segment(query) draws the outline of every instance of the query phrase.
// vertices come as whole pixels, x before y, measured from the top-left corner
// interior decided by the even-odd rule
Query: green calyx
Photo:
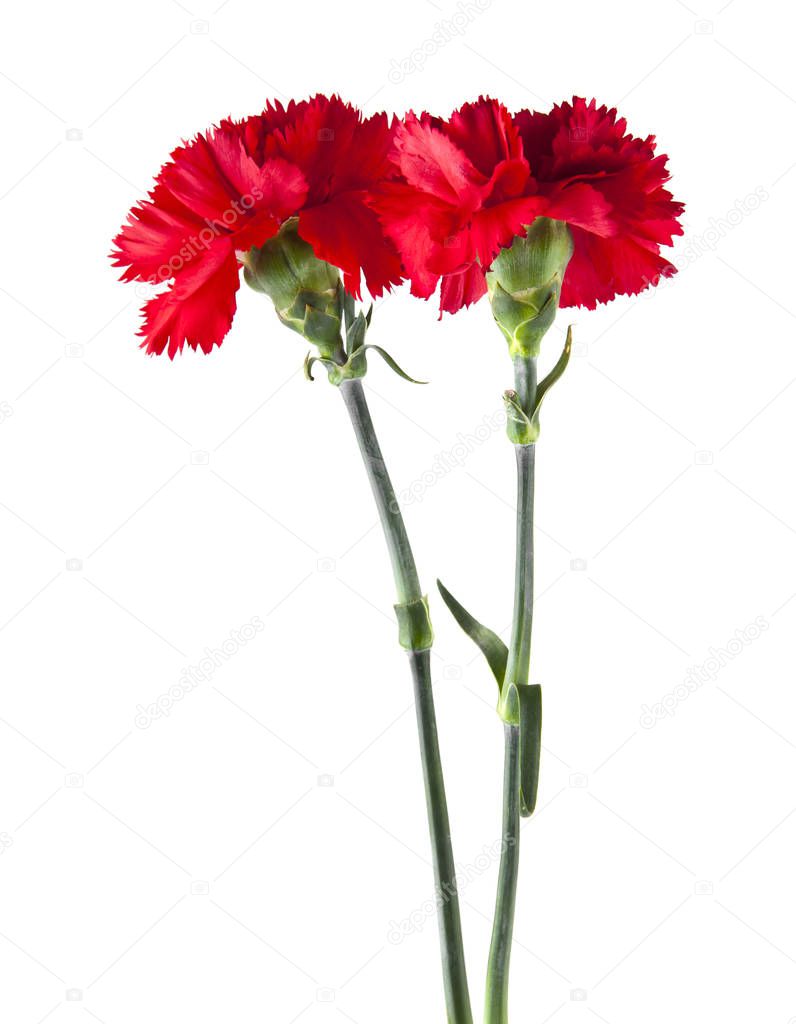
[[[313,381],[312,366],[319,362],[327,369],[329,381],[337,387],[345,381],[364,377],[367,371],[367,352],[373,351],[380,355],[391,369],[405,380],[414,383],[426,383],[412,379],[383,348],[364,342],[371,321],[372,308],[366,313],[355,311],[355,300],[344,288],[338,269],[316,256],[311,245],[298,236],[298,218],[291,218],[262,247],[254,247],[241,257],[244,268],[244,279],[253,289],[270,297],[281,322],[317,347],[317,355],[307,354],[304,364],[305,378]]]
[[[338,269],[317,257],[311,246],[298,235],[296,218],[292,218],[283,225],[279,232],[260,247],[253,247],[243,258],[244,278],[251,288],[270,296],[281,322],[316,346],[322,358],[337,361],[344,361],[342,334],[344,291]]]
[[[313,364],[320,363],[327,369],[329,382],[338,387],[347,380],[354,380],[364,377],[367,372],[367,352],[376,352],[395,373],[406,381],[417,384],[427,383],[413,379],[400,367],[390,354],[378,345],[366,344],[365,339],[370,326],[372,314],[372,305],[366,314],[355,309],[355,300],[350,294],[343,291],[343,310],[345,325],[345,344],[333,358],[323,355],[313,356],[308,353],[305,359],[304,368],[305,378],[313,381],[312,370]]]
[[[516,237],[511,247],[502,250],[494,260],[486,277],[493,317],[508,342],[511,357],[534,357],[538,355],[542,338],[553,322],[557,311],[564,274],[573,251],[573,243],[567,223],[539,216],[526,230],[526,234]]]
[[[317,347],[317,355],[307,353],[304,364],[305,378],[313,381],[312,366],[319,362],[327,369],[329,381],[334,385],[364,377],[367,372],[367,352],[376,352],[395,373],[411,383],[424,383],[409,376],[382,347],[364,343],[371,321],[372,305],[367,314],[356,311],[354,297],[345,290],[337,268],[316,256],[311,245],[298,236],[298,218],[291,218],[262,247],[254,247],[240,257],[244,267],[244,279],[251,288],[270,297],[281,322]]]

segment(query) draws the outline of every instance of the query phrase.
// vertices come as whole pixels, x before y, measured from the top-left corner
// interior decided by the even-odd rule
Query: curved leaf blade
[[[559,359],[549,373],[538,385],[533,413],[531,419],[537,435],[539,431],[539,416],[542,403],[550,388],[560,379],[567,367],[570,359],[572,343],[572,325],[567,328],[565,344]]]
[[[397,363],[389,353],[379,346],[373,344],[369,344],[364,346],[366,350],[372,350],[376,351],[396,374],[408,382],[415,384],[427,384],[427,381],[416,380],[408,375]]]
[[[500,689],[505,675],[508,656],[508,647],[496,633],[476,620],[453,596],[438,579],[437,585],[443,600],[457,622],[463,630],[479,648],[484,655],[491,670],[497,682]]]
[[[520,709],[520,772],[521,814],[525,817],[531,816],[536,806],[540,768],[542,715],[542,705],[541,686],[535,685],[521,685],[517,687]]]

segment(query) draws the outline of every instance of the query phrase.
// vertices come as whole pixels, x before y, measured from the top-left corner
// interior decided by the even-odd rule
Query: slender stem
[[[534,556],[533,545],[533,519],[535,463],[535,444],[515,446],[517,473],[517,501],[514,605],[509,653],[505,680],[517,684],[527,684],[529,680],[533,608]]]
[[[391,560],[398,598],[401,603],[410,602],[422,597],[417,570],[400,508],[384,460],[371,418],[364,391],[360,379],[345,380],[339,387],[350,417],[372,489]]]
[[[506,723],[503,795],[503,850],[499,870],[495,917],[488,964],[485,1024],[508,1024],[509,966],[515,909],[519,855],[520,777],[520,734],[518,725]],[[535,444],[515,446],[517,473],[517,499],[514,602],[510,645],[503,691],[507,693],[510,687],[529,683],[533,605],[534,563],[533,538],[533,517],[535,462]],[[530,416],[536,397],[536,359],[517,357],[514,361],[516,391],[523,409]]]
[[[487,991],[484,1024],[504,1024],[508,1019],[508,992],[510,960],[519,866],[520,786],[520,742],[519,727],[505,723],[504,728],[505,746],[501,860],[487,978]]]
[[[536,358],[516,354],[513,359],[515,390],[523,410],[530,416],[532,412],[536,397],[537,385],[537,367]]]
[[[473,1024],[466,973],[456,879],[430,672],[430,650],[410,650],[409,657],[413,679],[424,782],[436,887],[444,987],[449,1024]],[[375,499],[392,563],[399,603],[418,601],[422,596],[418,575],[402,516],[375,432],[362,385],[359,380],[346,380],[339,389],[349,413]]]
[[[452,850],[449,819],[439,749],[430,670],[430,651],[410,652],[409,658],[413,676],[418,727],[431,841],[434,852],[434,870],[443,971],[448,1019],[451,1024],[472,1021],[461,932],[455,865]]]

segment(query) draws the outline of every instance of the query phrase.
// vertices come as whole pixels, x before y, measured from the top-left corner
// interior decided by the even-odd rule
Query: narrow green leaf
[[[571,324],[567,330],[564,348],[556,364],[544,379],[539,383],[536,394],[536,401],[531,419],[537,434],[539,429],[539,413],[542,402],[549,390],[560,378],[566,369],[571,355],[572,337],[572,329]]]
[[[503,398],[506,411],[507,421],[506,427],[508,436],[513,444],[525,445],[535,442],[538,436],[538,428],[526,414],[520,405],[516,391],[511,389],[504,392]]]
[[[451,613],[463,630],[474,642],[484,655],[491,670],[497,681],[499,688],[502,687],[508,656],[508,650],[505,644],[497,634],[476,620],[453,596],[438,579],[437,585],[443,599]]]
[[[349,329],[355,317],[355,300],[353,296],[345,290],[343,290],[343,304],[344,320],[346,331]]]
[[[318,359],[317,357],[313,357],[308,350],[304,361],[303,368],[305,378],[309,381],[315,381],[311,371],[313,365]]]
[[[540,766],[541,746],[542,704],[541,687],[537,685],[519,685],[517,689],[520,707],[520,767],[521,813],[525,818],[531,816],[536,806]]]
[[[353,320],[347,331],[347,351],[350,356],[363,348],[365,336],[367,331],[367,322],[364,314],[360,311]]]
[[[425,384],[429,382],[416,380],[409,376],[385,350],[376,345],[366,345],[365,350],[375,350],[384,360],[393,371],[402,378],[409,382],[416,384]]]

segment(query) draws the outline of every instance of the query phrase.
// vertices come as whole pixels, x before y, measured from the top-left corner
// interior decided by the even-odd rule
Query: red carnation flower
[[[539,215],[568,222],[576,248],[565,277],[561,304],[594,306],[619,294],[639,291],[675,269],[659,255],[659,247],[681,231],[676,219],[683,209],[662,186],[667,178],[664,156],[654,157],[653,138],[641,141],[624,135],[625,121],[616,121],[616,113],[578,99],[546,114],[523,112],[513,119],[500,103],[483,97],[473,104],[466,104],[446,121],[429,115],[409,116],[395,133],[392,159],[401,177],[378,188],[371,202],[401,254],[414,295],[429,298],[440,281],[440,311],[454,312],[480,298],[486,291],[485,274],[497,253]]]
[[[502,246],[510,245],[512,238],[543,210],[539,200],[529,193],[530,175],[518,132],[505,106],[482,96],[476,103],[463,105],[448,121],[423,113],[418,117],[410,113],[396,130],[392,158],[401,179],[383,184],[372,201],[388,234],[399,248],[413,294],[428,299],[441,279],[440,309],[452,312],[481,298],[486,290],[484,271]]]
[[[312,246],[317,256],[342,269],[346,290],[359,298],[361,273],[374,297],[402,279],[400,259],[367,201],[369,193],[393,169],[388,159],[393,131],[384,113],[363,121],[359,111],[335,97],[317,96],[306,102],[269,105],[263,113],[239,122],[230,120],[176,149],[161,170],[150,196],[131,210],[126,224],[114,241],[113,264],[126,268],[121,278],[170,286],[144,305],[143,344],[149,354],[168,353],[171,358],[186,345],[208,352],[225,338],[235,314],[240,265],[236,253],[265,244],[287,219],[298,216],[298,234]]]
[[[593,216],[586,203],[580,220],[547,213],[569,222],[575,248],[563,281],[560,306],[583,306],[592,309],[620,294],[635,294],[675,272],[675,267],[660,254],[660,246],[672,244],[673,236],[683,234],[678,219],[684,208],[663,185],[668,179],[666,155],[655,155],[654,135],[642,140],[626,133],[626,119],[617,119],[617,111],[576,97],[571,103],[556,105],[548,115],[523,110],[514,117],[539,195],[551,197],[556,204],[574,188],[588,188],[593,196]]]

